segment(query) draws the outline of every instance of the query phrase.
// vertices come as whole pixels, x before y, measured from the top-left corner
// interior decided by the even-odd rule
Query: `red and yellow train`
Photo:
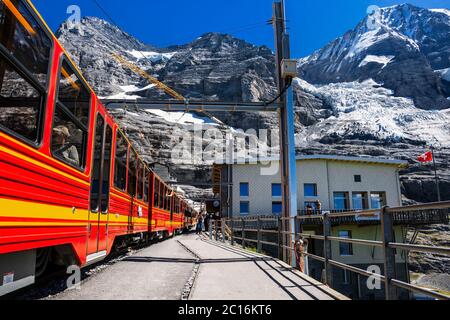
[[[56,264],[85,266],[103,259],[116,247],[126,246],[155,237],[170,236],[194,224],[195,211],[191,204],[160,179],[144,162],[90,87],[74,63],[30,2],[23,0],[0,0],[0,296],[30,284],[44,271],[49,261]]]

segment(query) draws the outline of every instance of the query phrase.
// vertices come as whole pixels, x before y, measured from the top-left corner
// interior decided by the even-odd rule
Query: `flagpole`
[[[431,146],[431,149],[433,158],[433,162],[435,174],[436,185],[438,200],[438,202],[441,202],[441,198],[440,187],[439,178],[437,172],[437,168],[434,151],[434,146]]]

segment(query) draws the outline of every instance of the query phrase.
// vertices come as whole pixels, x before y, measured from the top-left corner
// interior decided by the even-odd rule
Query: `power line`
[[[122,30],[122,29],[119,24],[118,25],[115,21],[103,6],[96,0],[92,0],[95,4],[105,15],[119,30],[124,35],[130,40],[133,40],[129,34]],[[137,51],[142,55],[145,60],[147,59],[147,58],[143,52],[139,49]]]

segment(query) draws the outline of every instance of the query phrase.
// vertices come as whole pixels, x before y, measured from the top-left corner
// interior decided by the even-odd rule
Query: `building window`
[[[250,212],[250,207],[248,206],[250,206],[249,202],[242,201],[244,202],[240,202],[240,214],[243,215],[248,215]]]
[[[249,184],[247,183],[240,183],[240,197],[249,197]]]
[[[317,188],[317,184],[305,184],[304,187],[304,196],[307,197],[317,197],[318,195]]]
[[[349,210],[349,194],[346,192],[335,192],[334,195],[334,209],[340,211]]]
[[[272,184],[272,196],[273,198],[277,198],[282,197],[282,185],[280,184]]]
[[[370,198],[371,196],[371,208],[374,209],[380,209],[385,206],[386,206],[386,196],[385,192],[372,192]]]
[[[348,243],[343,243],[342,241],[339,245],[340,253],[341,256],[352,256],[353,254],[353,248],[352,244]],[[352,237],[351,231],[339,231],[339,237],[342,238],[351,239]]]
[[[353,209],[356,210],[366,210],[369,208],[368,205],[368,200],[367,193],[365,192],[354,192],[352,195],[352,201]]]
[[[363,182],[362,181],[362,176],[360,175],[354,175],[354,182],[359,183]]]
[[[282,202],[273,202],[272,205],[272,214],[277,215],[281,215],[282,213]]]

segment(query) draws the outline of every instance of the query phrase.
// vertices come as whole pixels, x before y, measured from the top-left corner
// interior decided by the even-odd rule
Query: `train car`
[[[155,234],[172,235],[183,228],[184,213],[181,209],[180,198],[145,163],[97,97],[75,64],[28,0],[1,0],[0,5],[0,296],[34,283],[36,278],[43,274],[49,263],[64,266],[74,265],[85,266],[104,259],[112,250],[147,240]]]
[[[198,213],[193,206],[193,203],[189,202],[187,199],[182,199],[181,209],[184,214],[184,230],[188,231],[192,229],[196,224],[196,220]]]

